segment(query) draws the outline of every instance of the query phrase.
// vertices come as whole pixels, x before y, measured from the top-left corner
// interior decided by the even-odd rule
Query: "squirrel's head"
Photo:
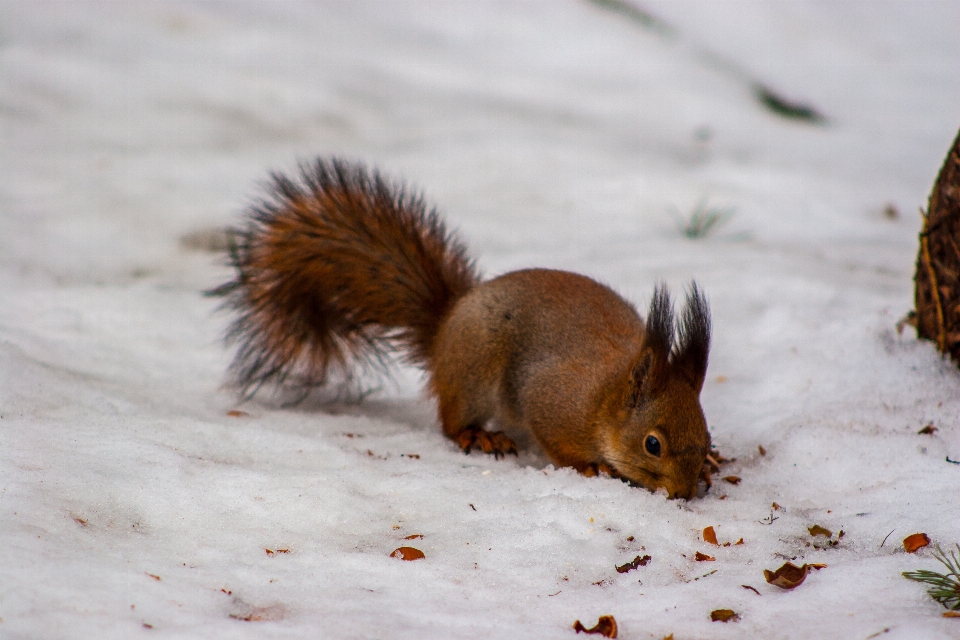
[[[658,285],[654,292],[641,349],[632,365],[624,398],[619,402],[617,426],[607,431],[603,454],[606,462],[618,476],[652,490],[665,489],[670,498],[693,498],[696,494],[698,480],[710,447],[710,438],[699,397],[706,376],[711,328],[709,308],[703,295],[694,282],[687,297],[679,327],[675,327],[671,302],[665,285]],[[674,345],[674,333],[680,334]]]

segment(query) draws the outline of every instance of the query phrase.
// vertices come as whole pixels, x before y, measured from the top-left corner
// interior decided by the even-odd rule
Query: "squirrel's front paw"
[[[461,431],[453,438],[465,454],[469,454],[473,447],[477,447],[485,453],[492,453],[496,458],[510,454],[518,455],[515,443],[502,432],[489,432],[483,429],[467,428]]]
[[[610,466],[603,462],[598,463],[591,463],[577,470],[586,477],[595,477],[601,474],[613,477],[617,477],[615,473]]]

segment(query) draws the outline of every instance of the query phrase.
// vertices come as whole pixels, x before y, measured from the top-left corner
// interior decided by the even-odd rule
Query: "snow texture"
[[[671,28],[660,31],[587,0],[536,2],[155,2],[53,3],[5,0],[0,12],[0,638],[575,638],[572,623],[614,614],[624,638],[959,638],[960,626],[901,571],[937,567],[928,549],[909,556],[899,541],[920,530],[945,547],[959,541],[960,452],[960,370],[895,324],[911,307],[918,215],[960,122],[960,4],[947,1],[646,1],[642,6]],[[318,153],[364,160],[421,188],[459,232],[488,276],[531,265],[575,270],[609,284],[645,309],[656,281],[666,280],[677,294],[695,277],[710,297],[716,333],[702,402],[728,475],[743,477],[737,486],[720,480],[705,497],[686,502],[553,466],[529,440],[517,459],[462,454],[440,431],[418,372],[404,368],[361,402],[314,400],[291,409],[264,397],[243,404],[222,384],[230,356],[219,341],[228,320],[202,292],[228,279],[217,231],[237,222],[270,170],[290,170]],[[763,108],[751,92],[751,81],[813,105],[827,117],[821,125],[789,120]],[[794,591],[780,591],[762,578],[789,558],[828,564]],[[698,207],[732,210],[728,222],[706,238],[688,239],[677,226]],[[405,563],[388,555],[403,544],[420,548],[427,558]],[[705,526],[742,545],[714,547],[701,538]],[[711,622],[711,610],[734,609],[739,622]],[[614,568],[646,554],[651,562],[621,575]],[[832,544],[807,532],[815,524],[833,531]]]

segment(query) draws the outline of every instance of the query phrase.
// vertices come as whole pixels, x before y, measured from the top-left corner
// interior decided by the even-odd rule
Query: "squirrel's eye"
[[[644,445],[647,452],[648,453],[656,457],[660,457],[661,453],[661,445],[658,439],[654,435],[650,435],[645,439],[645,443]]]

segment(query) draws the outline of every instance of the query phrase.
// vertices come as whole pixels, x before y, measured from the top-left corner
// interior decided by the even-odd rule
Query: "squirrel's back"
[[[544,269],[528,269],[509,273],[481,284],[458,301],[441,327],[436,340],[431,379],[434,392],[440,398],[450,397],[454,388],[497,389],[476,399],[488,406],[463,409],[471,416],[446,416],[443,420],[463,424],[486,421],[479,417],[492,415],[503,425],[518,426],[525,422],[531,400],[528,396],[531,380],[545,375],[569,377],[562,385],[563,403],[590,403],[612,369],[627,369],[642,346],[644,325],[635,309],[612,290],[587,277],[569,272]]]

